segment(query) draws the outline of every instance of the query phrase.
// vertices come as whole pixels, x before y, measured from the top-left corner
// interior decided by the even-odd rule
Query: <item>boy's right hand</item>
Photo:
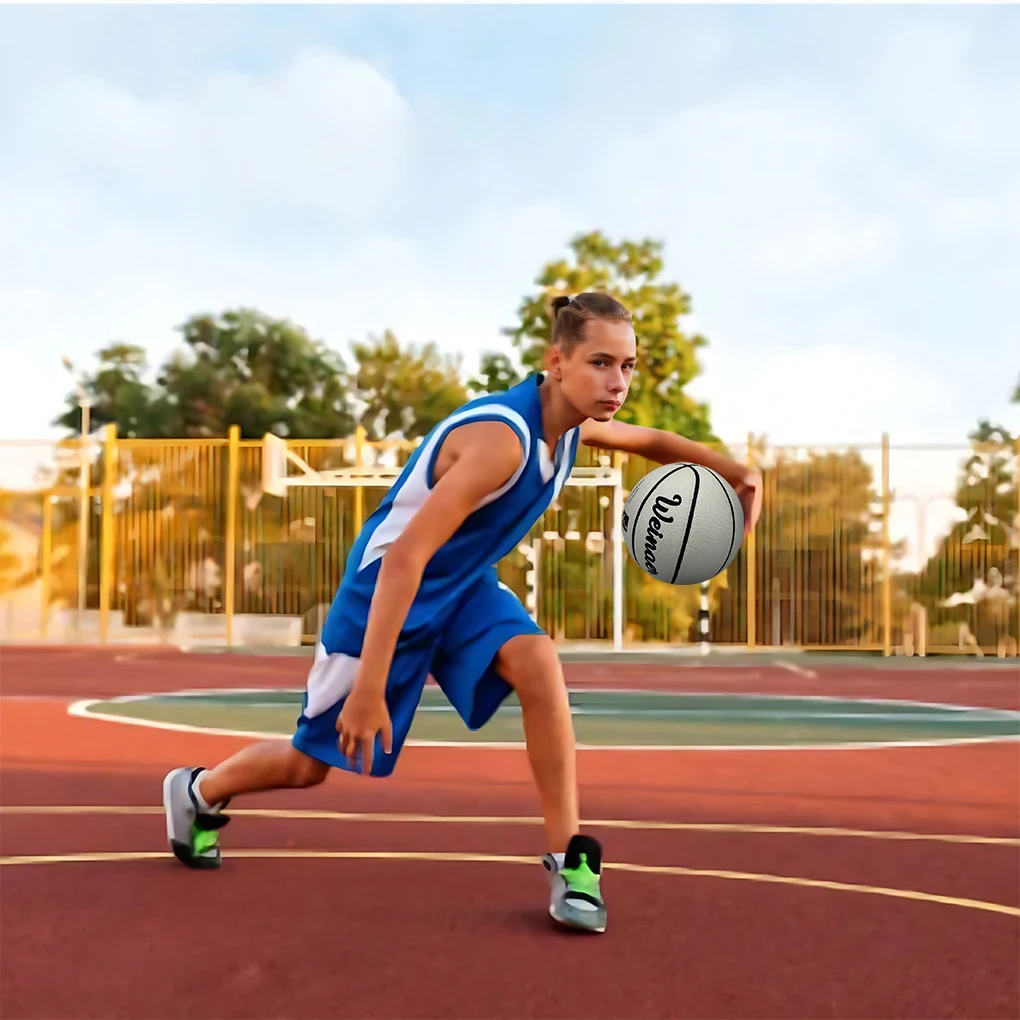
[[[360,745],[362,755],[362,774],[371,774],[376,735],[381,734],[383,750],[389,755],[392,751],[392,726],[383,691],[367,689],[356,683],[346,700],[337,720],[336,727],[339,734],[338,747],[347,758],[353,772],[357,770],[357,754]]]

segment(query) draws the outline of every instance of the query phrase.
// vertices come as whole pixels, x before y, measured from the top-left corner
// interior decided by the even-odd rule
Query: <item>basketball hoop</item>
[[[390,467],[349,467],[340,469],[316,470],[289,448],[284,440],[268,432],[263,438],[262,487],[264,493],[281,497],[286,496],[288,490],[295,487],[389,487],[399,478],[402,468],[398,466]],[[300,473],[289,473],[288,465],[293,465]]]

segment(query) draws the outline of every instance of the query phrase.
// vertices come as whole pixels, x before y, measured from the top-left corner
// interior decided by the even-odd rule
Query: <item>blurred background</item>
[[[651,465],[585,452],[579,463],[619,468],[619,485],[571,485],[500,573],[559,642],[613,644],[615,607],[625,647],[700,645],[704,595],[712,647],[850,648],[888,654],[1017,655],[1020,328],[1013,297],[1020,274],[1020,18],[1013,8],[477,7],[196,7],[0,9],[0,346],[0,636],[7,641],[310,645],[357,531],[420,436],[471,395],[503,389],[540,365],[551,293],[609,290],[635,311],[641,364],[621,419],[676,430],[763,468],[767,485],[762,523],[729,569],[703,591],[657,585],[623,555],[622,591],[613,589],[613,506]],[[273,495],[271,432],[311,471],[362,471]]]

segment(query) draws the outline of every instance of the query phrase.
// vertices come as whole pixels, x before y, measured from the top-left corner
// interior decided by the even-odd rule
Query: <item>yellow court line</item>
[[[584,821],[586,827],[646,831],[691,831],[745,834],[769,834],[851,838],[893,841],[914,841],[985,845],[1020,846],[1020,838],[944,833],[921,833],[891,830],[867,830],[833,827],[786,826],[748,823],[711,823],[616,819],[596,819]],[[237,809],[229,812],[231,816],[302,820],[333,820],[347,822],[488,825],[543,825],[543,818],[535,816],[469,816],[407,813],[382,813],[342,812],[313,809]],[[117,805],[0,805],[0,813],[30,815],[110,814],[115,815],[164,815],[164,808],[151,805],[127,806]]]
[[[1020,908],[997,903],[935,894],[925,892],[758,873],[607,862],[604,869],[635,873],[745,881],[873,895],[953,906],[1020,918]],[[248,859],[286,859],[381,860],[391,861],[505,863],[534,865],[540,860],[534,857],[467,853],[419,851],[325,851],[270,849],[241,849],[222,853],[224,857]],[[51,856],[35,855],[0,857],[0,866],[77,863],[129,862],[160,859],[166,861],[171,859],[166,852],[94,852]]]

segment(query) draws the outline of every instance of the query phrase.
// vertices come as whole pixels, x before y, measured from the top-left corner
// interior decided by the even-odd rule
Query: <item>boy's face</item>
[[[560,383],[563,392],[572,406],[581,414],[600,422],[610,421],[626,399],[636,360],[636,342],[632,324],[625,322],[594,319],[585,323],[585,339],[580,343],[564,349],[557,346],[550,348],[549,370]]]

